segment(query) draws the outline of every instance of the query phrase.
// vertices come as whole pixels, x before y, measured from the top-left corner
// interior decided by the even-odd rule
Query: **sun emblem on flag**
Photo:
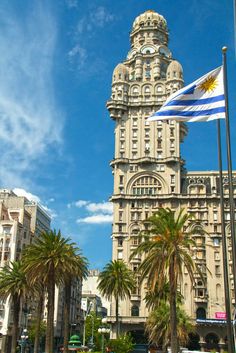
[[[216,76],[210,76],[206,78],[198,87],[201,91],[207,92],[211,92],[214,91],[218,84],[218,82]]]

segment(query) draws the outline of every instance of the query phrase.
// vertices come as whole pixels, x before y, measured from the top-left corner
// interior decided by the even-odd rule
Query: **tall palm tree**
[[[182,210],[177,215],[170,209],[161,209],[148,219],[149,224],[149,228],[141,233],[142,241],[131,255],[131,258],[137,254],[145,254],[145,258],[140,265],[139,270],[142,282],[146,278],[151,290],[155,290],[156,285],[160,290],[167,281],[170,285],[169,297],[170,311],[171,347],[172,353],[177,353],[179,347],[177,333],[177,310],[176,303],[178,282],[182,276],[182,272],[183,266],[185,266],[192,282],[194,282],[194,274],[197,269],[192,257],[192,247],[197,246],[192,238],[192,234],[198,234],[203,232],[198,223],[190,220],[190,216]]]
[[[75,259],[74,260],[70,267],[68,267],[68,271],[65,271],[64,278],[64,291],[65,295],[64,310],[64,340],[63,344],[65,353],[68,353],[69,329],[69,318],[71,299],[71,290],[72,284],[74,279],[78,279],[79,278],[82,282],[82,279],[86,278],[88,273],[88,263],[87,259],[84,256],[83,257],[79,248],[74,246],[70,248],[71,253],[71,257]]]
[[[170,324],[170,307],[167,301],[161,300],[158,305],[149,315],[147,321],[145,325],[145,330],[149,337],[150,342],[162,346],[162,351],[166,353],[170,340],[171,333]],[[190,319],[180,305],[177,305],[177,336],[179,341],[181,345],[185,346],[188,341],[189,333],[193,332],[194,328],[191,323]]]
[[[110,301],[113,296],[115,299],[116,325],[116,332],[117,338],[119,335],[119,312],[118,314],[119,301],[126,297],[130,297],[131,292],[135,287],[135,280],[133,272],[131,271],[123,260],[115,260],[109,262],[104,268],[102,272],[99,275],[99,281],[98,288],[102,295],[106,296]]]
[[[77,260],[75,256],[73,256],[72,250],[75,244],[71,242],[69,238],[64,238],[58,230],[58,234],[54,229],[54,231],[44,232],[39,235],[32,244],[25,249],[24,256],[24,267],[30,282],[33,284],[42,281],[45,287],[47,295],[47,318],[46,341],[46,345],[45,349],[47,353],[53,352],[54,328],[54,318],[55,284],[59,285],[63,283],[67,274],[74,269],[75,263]]]
[[[17,340],[19,335],[19,315],[20,311],[21,301],[28,292],[29,294],[29,288],[27,280],[25,274],[23,270],[22,262],[18,261],[13,261],[15,262],[11,262],[9,266],[8,265],[2,268],[0,272],[0,296],[5,300],[9,295],[12,302],[13,308],[13,317],[12,336],[12,340],[11,353],[15,353],[16,351]]]

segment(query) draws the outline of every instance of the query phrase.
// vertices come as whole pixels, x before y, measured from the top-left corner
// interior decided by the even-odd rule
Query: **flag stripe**
[[[219,113],[224,113],[225,111],[225,107],[223,106],[224,107],[219,107],[211,109],[194,111],[184,111],[170,110],[162,111],[158,111],[152,116],[178,116],[185,116],[189,117],[200,116],[204,116],[213,115]]]
[[[165,103],[165,107],[168,106],[184,106],[201,105],[208,104],[221,101],[224,101],[225,98],[223,94],[221,95],[215,96],[215,97],[191,100],[189,99],[183,100],[185,99],[179,100],[172,100],[166,104]]]

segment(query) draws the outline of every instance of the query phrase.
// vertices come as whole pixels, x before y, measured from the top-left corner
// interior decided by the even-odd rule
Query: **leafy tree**
[[[108,344],[108,347],[110,352],[119,353],[128,353],[132,351],[134,347],[133,339],[132,338],[130,334],[125,334],[116,339],[111,339]]]
[[[156,286],[160,290],[166,282],[170,282],[170,289],[168,297],[170,308],[170,321],[171,343],[171,349],[172,353],[177,353],[179,349],[177,330],[177,309],[176,305],[177,297],[177,289],[178,281],[181,279],[183,266],[185,266],[192,281],[194,281],[194,273],[198,270],[191,255],[193,246],[196,246],[192,236],[194,234],[198,234],[203,232],[199,224],[190,220],[190,216],[182,210],[177,215],[170,209],[161,209],[148,219],[149,224],[149,228],[140,234],[141,242],[131,255],[131,258],[138,254],[145,254],[145,258],[139,267],[139,271],[141,275],[141,282],[146,278],[151,290],[154,291]]]
[[[58,233],[55,231],[44,232],[39,235],[32,244],[31,244],[25,249],[24,256],[24,266],[28,276],[30,283],[34,284],[41,281],[45,287],[47,295],[47,318],[46,341],[46,345],[45,349],[47,353],[53,352],[54,326],[54,312],[55,290],[55,284],[59,285],[64,283],[65,279],[70,271],[73,271],[78,260],[73,251],[75,244],[70,242],[70,239],[62,236],[60,230]]]
[[[150,342],[162,346],[163,353],[164,351],[165,353],[169,344],[171,335],[170,314],[170,306],[168,302],[161,300],[158,305],[150,314],[145,325],[145,329],[149,337]],[[194,331],[194,327],[191,323],[190,319],[186,314],[184,310],[177,304],[177,336],[180,344],[185,346],[188,341],[188,337],[189,333]]]
[[[8,296],[10,296],[12,302],[13,308],[13,319],[12,336],[12,340],[11,353],[16,353],[17,341],[19,334],[19,316],[21,301],[30,290],[24,271],[23,272],[22,262],[18,261],[14,261],[8,266],[3,267],[0,272],[0,295],[3,299],[7,299]]]
[[[64,310],[64,340],[63,344],[65,353],[68,353],[69,331],[69,318],[71,302],[70,300],[71,296],[71,290],[72,284],[74,279],[78,279],[79,278],[82,282],[82,279],[86,277],[88,273],[88,262],[86,258],[82,256],[81,252],[79,248],[73,245],[69,245],[67,250],[71,252],[71,262],[64,274],[64,291],[65,295]]]
[[[89,342],[91,342],[92,335],[93,337],[93,345],[94,343],[93,350],[99,351],[101,348],[101,338],[99,333],[98,332],[99,327],[101,327],[102,322],[102,318],[97,316],[95,312],[91,312],[89,313],[91,314],[87,315],[85,323],[86,327],[85,331],[86,333],[86,339],[85,341],[89,343]]]
[[[133,272],[131,271],[123,260],[115,260],[109,262],[104,268],[102,272],[101,272],[99,276],[99,280],[98,289],[100,290],[101,294],[108,298],[110,301],[113,296],[115,298],[116,316],[116,332],[117,338],[119,335],[119,315],[118,311],[119,305],[119,301],[126,297],[130,297],[131,292],[135,287],[135,281]]]
[[[46,322],[42,320],[40,321],[40,325],[39,331],[37,326],[38,325],[37,320],[37,318],[35,318],[31,323],[29,326],[28,331],[29,338],[31,342],[34,342],[35,340],[35,338],[38,332],[38,330],[41,337],[45,336],[46,330]],[[37,352],[38,353],[38,349]],[[35,349],[34,350],[35,352]]]

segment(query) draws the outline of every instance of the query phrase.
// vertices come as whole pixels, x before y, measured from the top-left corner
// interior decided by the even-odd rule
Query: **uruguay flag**
[[[192,83],[176,92],[169,97],[161,108],[146,120],[152,121],[161,120],[168,120],[172,119],[178,121],[192,122],[201,121],[209,121],[211,120],[225,118],[225,103],[223,77],[223,67],[221,66],[216,69],[208,73]]]

